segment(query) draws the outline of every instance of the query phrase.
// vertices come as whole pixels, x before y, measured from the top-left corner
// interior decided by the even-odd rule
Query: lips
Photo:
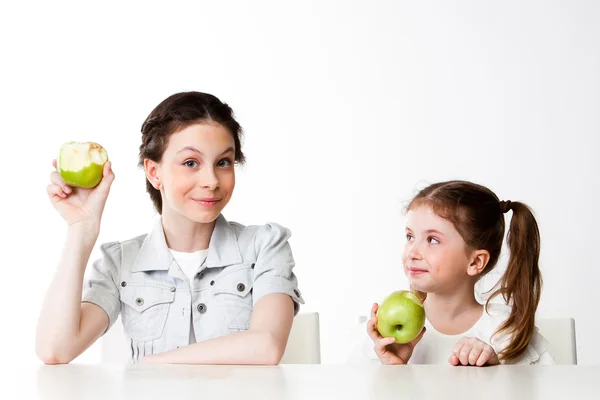
[[[426,269],[420,268],[409,267],[408,270],[411,276],[416,276],[424,274],[428,272]]]
[[[199,204],[206,206],[212,206],[216,204],[222,200],[219,198],[192,198],[192,200]]]

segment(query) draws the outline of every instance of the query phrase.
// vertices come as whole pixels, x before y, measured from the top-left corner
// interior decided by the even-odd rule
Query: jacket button
[[[199,303],[201,304],[198,304],[197,308],[198,312],[200,312],[202,314],[206,312],[207,308],[205,304],[203,303]]]
[[[122,281],[121,284],[122,287],[124,287],[128,284],[124,281]]]
[[[141,298],[136,298],[136,300],[135,301],[138,306],[142,306],[144,304],[144,300]]]
[[[176,287],[171,287],[170,290],[171,292],[175,292],[176,291]]]
[[[245,289],[245,285],[243,283],[239,283],[237,286],[237,290],[240,292],[243,292]]]
[[[255,263],[252,263],[251,265],[251,269],[254,269],[255,265]]]
[[[213,279],[211,282],[210,280],[210,285],[213,286],[214,286],[215,282]]]

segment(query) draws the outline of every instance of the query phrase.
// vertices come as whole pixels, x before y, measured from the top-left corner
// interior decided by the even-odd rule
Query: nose
[[[200,186],[205,189],[214,190],[219,187],[219,180],[215,172],[213,167],[207,166],[201,170],[200,175]]]
[[[422,255],[420,247],[420,243],[415,240],[407,244],[406,251],[406,255],[409,260],[420,260],[422,259]]]

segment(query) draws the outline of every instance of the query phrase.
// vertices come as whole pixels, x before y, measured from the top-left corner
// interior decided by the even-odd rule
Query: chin
[[[209,212],[198,212],[197,210],[194,212],[188,212],[186,215],[187,218],[192,221],[198,223],[204,223],[206,224],[214,222],[220,214],[221,210],[213,210]]]
[[[429,293],[431,290],[431,288],[427,285],[420,282],[416,282],[408,280],[411,287],[412,288],[415,290],[426,293]]]

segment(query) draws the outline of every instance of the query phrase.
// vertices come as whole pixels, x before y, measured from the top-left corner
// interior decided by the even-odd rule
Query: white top
[[[436,399],[533,400],[598,399],[600,391],[600,365],[556,365],[541,367],[517,366],[498,366],[486,368],[453,367],[446,365],[420,365],[398,366],[368,365],[300,365],[259,366],[145,365],[95,365],[77,364],[48,366],[32,364],[11,366],[3,374],[3,383],[0,387],[0,399],[140,399],[149,400],[171,398],[180,400],[206,398],[218,398],[276,400],[359,399],[363,400],[410,399]]]
[[[194,288],[194,278],[200,268],[206,259],[208,253],[208,249],[201,250],[193,252],[181,252],[169,249],[175,260],[184,274],[187,276],[191,294]],[[196,343],[192,316],[190,314],[190,325],[189,344]]]
[[[490,303],[486,313],[485,309],[480,319],[469,329],[461,334],[453,335],[446,335],[436,330],[426,318],[426,331],[421,340],[416,346],[408,364],[447,364],[453,347],[462,337],[475,337],[493,347],[497,354],[507,345],[510,338],[504,334],[497,334],[492,341],[492,336],[496,330],[508,317],[510,313],[510,307],[496,303]],[[380,362],[373,348],[373,343],[367,333],[366,322],[362,322],[353,336],[353,347],[348,360],[349,363],[376,363]],[[537,328],[525,352],[519,359],[511,361],[510,364],[538,364],[543,365],[554,364],[554,360],[547,349],[548,344],[545,338],[540,334]]]

